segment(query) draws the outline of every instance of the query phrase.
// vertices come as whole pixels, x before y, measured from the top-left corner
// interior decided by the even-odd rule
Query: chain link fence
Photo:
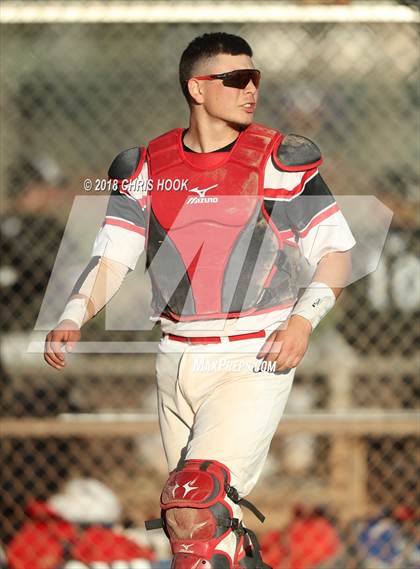
[[[48,369],[38,354],[27,354],[28,339],[36,321],[74,198],[83,194],[83,178],[103,178],[112,159],[121,149],[144,144],[159,133],[187,123],[187,108],[178,86],[177,67],[180,54],[192,37],[208,31],[226,31],[244,36],[253,47],[255,64],[264,73],[256,120],[285,132],[297,132],[317,141],[324,155],[323,174],[334,194],[375,195],[393,210],[394,217],[377,270],[351,286],[312,338],[312,346],[298,371],[285,418],[276,436],[261,481],[251,496],[268,517],[263,529],[258,528],[266,561],[276,569],[331,568],[412,568],[420,566],[418,522],[418,359],[420,283],[418,240],[419,75],[417,13],[408,9],[406,21],[332,21],[252,21],[196,23],[187,16],[184,22],[170,23],[168,8],[154,23],[129,20],[132,5],[153,8],[154,2],[127,3],[127,22],[42,22],[1,22],[1,229],[3,248],[0,289],[2,303],[1,398],[3,462],[0,531],[5,552],[17,543],[21,531],[46,521],[30,502],[47,503],[69,481],[86,477],[104,482],[117,496],[121,506],[120,530],[143,550],[134,555],[157,566],[170,556],[165,541],[140,531],[144,519],[158,515],[158,498],[167,473],[155,416],[154,359],[152,355],[75,355],[61,374]],[[36,541],[24,538],[26,566],[10,556],[11,569],[55,569],[76,558],[83,567],[106,558],[76,554],[70,537],[61,557],[49,562]],[[84,339],[112,341],[157,340],[160,331],[106,331],[102,314],[85,326]],[[82,233],[70,248],[78,255],[91,245]],[[80,15],[90,7],[87,1],[79,5]],[[241,2],[227,4],[241,12]]]

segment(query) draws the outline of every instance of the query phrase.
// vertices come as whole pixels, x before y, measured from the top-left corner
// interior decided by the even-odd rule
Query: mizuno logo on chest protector
[[[208,187],[200,190],[198,186],[187,191],[195,193],[200,197],[189,197],[186,201],[187,204],[210,203],[218,203],[218,197],[205,197],[206,192],[217,187],[218,183]]]

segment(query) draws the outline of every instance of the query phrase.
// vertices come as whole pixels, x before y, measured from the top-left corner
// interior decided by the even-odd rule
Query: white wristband
[[[318,282],[312,282],[303,294],[296,304],[290,316],[298,315],[303,317],[310,321],[313,331],[324,316],[331,310],[335,303],[336,299],[332,289],[324,283]]]
[[[59,319],[59,322],[66,320],[71,320],[77,324],[80,329],[82,326],[86,312],[87,306],[87,299],[83,298],[74,298],[67,303],[64,310]]]

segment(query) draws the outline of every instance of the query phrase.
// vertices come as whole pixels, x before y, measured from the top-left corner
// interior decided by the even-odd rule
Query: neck
[[[194,113],[191,113],[189,127],[184,137],[184,142],[187,147],[196,152],[204,153],[213,151],[226,146],[236,140],[241,129],[239,125],[234,125],[222,120],[211,118],[206,116],[198,118]]]

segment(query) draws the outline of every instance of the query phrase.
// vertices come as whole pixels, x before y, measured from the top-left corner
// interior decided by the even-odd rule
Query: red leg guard
[[[225,494],[230,488],[230,473],[227,467],[216,461],[192,460],[185,461],[181,468],[171,473],[161,496],[162,514],[174,557],[172,565],[173,569],[231,569],[239,563],[239,555],[243,554],[243,541],[244,529],[239,518],[234,513],[240,514],[240,508]]]
[[[247,500],[239,498],[236,489],[230,486],[230,471],[225,465],[213,460],[189,459],[171,473],[161,495],[162,519],[146,521],[146,529],[155,529],[162,526],[169,538],[173,555],[172,569],[270,569],[262,561],[257,540],[254,534],[242,525],[242,513],[238,504],[242,504],[252,510],[262,522],[265,517]]]

